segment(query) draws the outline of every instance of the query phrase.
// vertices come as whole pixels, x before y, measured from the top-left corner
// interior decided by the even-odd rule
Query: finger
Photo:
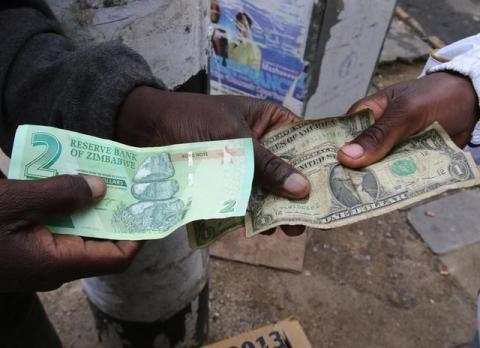
[[[56,260],[59,275],[66,281],[70,280],[115,273],[125,271],[141,247],[141,243],[133,241],[122,241],[116,242],[108,241],[84,240],[80,237],[63,235],[54,235]]]
[[[298,199],[306,197],[310,191],[310,184],[307,178],[292,166],[275,155],[261,145],[258,140],[254,140],[255,160],[255,176],[259,183],[266,189],[274,194],[287,198]]]
[[[305,226],[297,225],[282,225],[280,228],[286,235],[290,237],[294,237],[302,235],[305,231],[306,227]]]
[[[354,113],[366,109],[372,110],[373,115],[376,121],[377,120],[382,117],[388,105],[388,95],[389,89],[383,90],[376,93],[372,95],[362,99],[358,101],[351,106],[347,112],[347,114]]]
[[[407,137],[411,134],[405,124],[393,121],[385,115],[377,121],[371,126],[361,133],[357,138],[341,147],[338,153],[338,160],[344,165],[351,168],[361,168],[367,166],[380,160],[388,154],[395,144]]]
[[[106,191],[106,184],[99,178],[91,176],[83,176],[63,175],[52,178],[32,181],[14,180],[4,180],[0,181],[0,202],[7,203],[1,205],[9,208],[0,213],[4,219],[11,221],[22,220],[36,221],[50,215],[66,215],[83,209],[102,198]]]
[[[338,158],[341,163],[347,167],[356,168],[364,167],[382,159],[392,148],[399,141],[412,134],[415,127],[406,122],[404,107],[398,103],[392,102],[388,103],[389,97],[390,89],[386,89],[366,98],[363,99],[356,103],[349,109],[349,113],[358,111],[367,108],[372,109],[375,120],[375,123],[359,135],[357,138],[341,147],[338,153]]]
[[[285,107],[272,103],[256,99],[253,101],[253,105],[247,115],[247,121],[253,134],[254,138],[259,139],[266,133],[273,129],[289,124],[301,121],[302,119]]]

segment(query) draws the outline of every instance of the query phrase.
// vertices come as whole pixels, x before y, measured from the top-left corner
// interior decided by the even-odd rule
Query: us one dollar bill
[[[165,237],[181,226],[193,221],[203,219],[215,219],[244,216],[249,200],[254,169],[253,143],[250,138],[174,145],[154,148],[135,148],[111,141],[69,131],[48,127],[25,125],[19,127],[16,134],[9,172],[9,179],[41,179],[63,174],[78,174],[102,177],[108,188],[105,198],[92,209],[69,217],[48,220],[50,230],[55,233],[78,235],[88,237],[123,240],[157,239]]]
[[[323,144],[333,144],[338,148],[343,145],[345,141],[350,140],[373,123],[373,118],[368,109],[346,117],[336,117],[305,121],[277,129],[265,135],[262,139],[263,145],[271,151],[289,163],[295,158],[296,154],[301,155],[306,149],[314,148]],[[197,221],[187,226],[190,246],[194,249],[206,247],[222,237],[223,235],[232,231],[251,226],[248,221],[258,205],[258,198],[264,194],[260,186],[253,185],[252,194],[246,218],[218,219]],[[289,200],[272,195],[272,196],[289,203]],[[255,235],[247,230],[248,236]],[[336,159],[336,151],[334,155]]]
[[[480,183],[480,174],[470,154],[462,151],[453,143],[440,125],[436,124],[396,146],[388,156],[379,162],[360,170],[354,170],[344,167],[338,162],[337,153],[341,146],[354,138],[374,122],[369,111],[365,110],[355,114],[344,117],[304,121],[294,125],[273,131],[264,136],[262,142],[268,149],[288,162],[309,178],[311,185],[311,192],[308,198],[300,200],[291,200],[271,194],[254,185],[250,202],[244,222],[247,238],[281,225],[300,225],[323,229],[335,228],[393,211],[450,189],[472,186]],[[216,239],[224,233],[242,226],[237,218],[235,227],[230,224],[225,228],[226,222],[215,221],[201,222],[210,229],[208,234]],[[192,247],[200,247],[208,245],[212,240],[191,237]],[[192,235],[201,235],[201,225],[196,223],[190,229]]]
[[[337,160],[337,153],[341,145],[351,140],[368,125],[362,121],[366,114],[336,120],[307,122],[288,129],[268,134],[263,140],[264,144],[275,153],[289,162],[308,177],[311,183],[311,193],[308,198],[299,201],[289,200],[263,192],[260,188],[256,188],[252,194],[250,208],[245,220],[248,237],[280,225],[301,225],[323,229],[339,227],[389,212],[441,193],[449,189],[472,186],[478,184],[480,175],[476,166],[469,153],[464,152],[455,145],[440,125],[436,124],[396,146],[388,156],[379,162],[360,170],[354,170],[343,167]],[[343,135],[341,138],[318,141],[321,137],[319,133]],[[314,125],[318,128],[313,131],[309,131]],[[289,142],[289,137],[295,140]],[[309,135],[304,135],[307,130]]]

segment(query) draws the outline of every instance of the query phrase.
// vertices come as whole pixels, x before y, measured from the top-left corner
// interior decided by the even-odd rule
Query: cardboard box
[[[206,348],[313,348],[309,341],[299,322],[297,320],[287,319],[272,325],[267,326],[253,331],[247,332],[235,337],[210,345],[203,347]]]

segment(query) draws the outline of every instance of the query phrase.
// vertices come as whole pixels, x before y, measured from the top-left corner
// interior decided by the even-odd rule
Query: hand
[[[46,218],[55,215],[67,215],[87,207],[103,198],[107,188],[101,179],[93,177],[69,176],[65,175],[48,179],[32,181],[0,180],[0,292],[22,291],[43,291],[55,289],[64,283],[75,279],[118,272],[125,269],[139,248],[139,243],[126,241],[117,242],[86,240],[80,237],[69,235],[54,235],[40,222]]]
[[[373,111],[375,123],[355,139],[341,148],[338,154],[339,161],[345,166],[353,168],[359,168],[367,166],[380,160],[386,156],[394,145],[429,126],[435,121],[439,122],[458,146],[463,147],[468,143],[471,133],[479,116],[478,102],[473,86],[468,78],[452,73],[441,72],[428,75],[419,79],[402,82],[393,85],[359,101],[350,108],[349,112],[353,112],[370,107]]]
[[[124,143],[140,147],[151,146],[160,146],[181,143],[248,137],[252,137],[254,142],[255,160],[255,178],[264,188],[277,195],[293,199],[298,199],[306,197],[310,190],[310,184],[307,178],[290,165],[271,153],[260,144],[259,139],[266,133],[273,128],[299,121],[298,117],[283,107],[257,99],[237,96],[208,96],[199,94],[167,92],[148,87],[138,87],[132,91],[126,99],[120,111],[117,127],[117,139]],[[286,227],[284,231],[291,234],[298,234],[298,228]]]

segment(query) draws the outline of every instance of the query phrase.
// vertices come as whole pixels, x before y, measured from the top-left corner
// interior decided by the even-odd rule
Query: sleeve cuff
[[[75,51],[75,61],[79,63],[84,52],[85,63],[82,68],[78,68],[78,64],[70,64],[77,67],[69,80],[67,77],[66,89],[74,93],[64,100],[69,101],[62,106],[62,111],[72,116],[66,118],[65,128],[75,130],[104,138],[112,138],[114,134],[117,116],[124,100],[133,89],[139,86],[149,86],[161,89],[166,89],[162,82],[154,76],[145,60],[138,54],[126,46],[111,42],[83,50]],[[79,102],[71,103],[72,99]]]
[[[432,52],[429,59],[426,64],[420,77],[424,76],[427,74],[444,71],[452,71],[470,78],[478,98],[480,106],[480,33],[454,43],[439,50]],[[471,143],[472,146],[480,146],[480,121],[476,125],[472,134]]]

